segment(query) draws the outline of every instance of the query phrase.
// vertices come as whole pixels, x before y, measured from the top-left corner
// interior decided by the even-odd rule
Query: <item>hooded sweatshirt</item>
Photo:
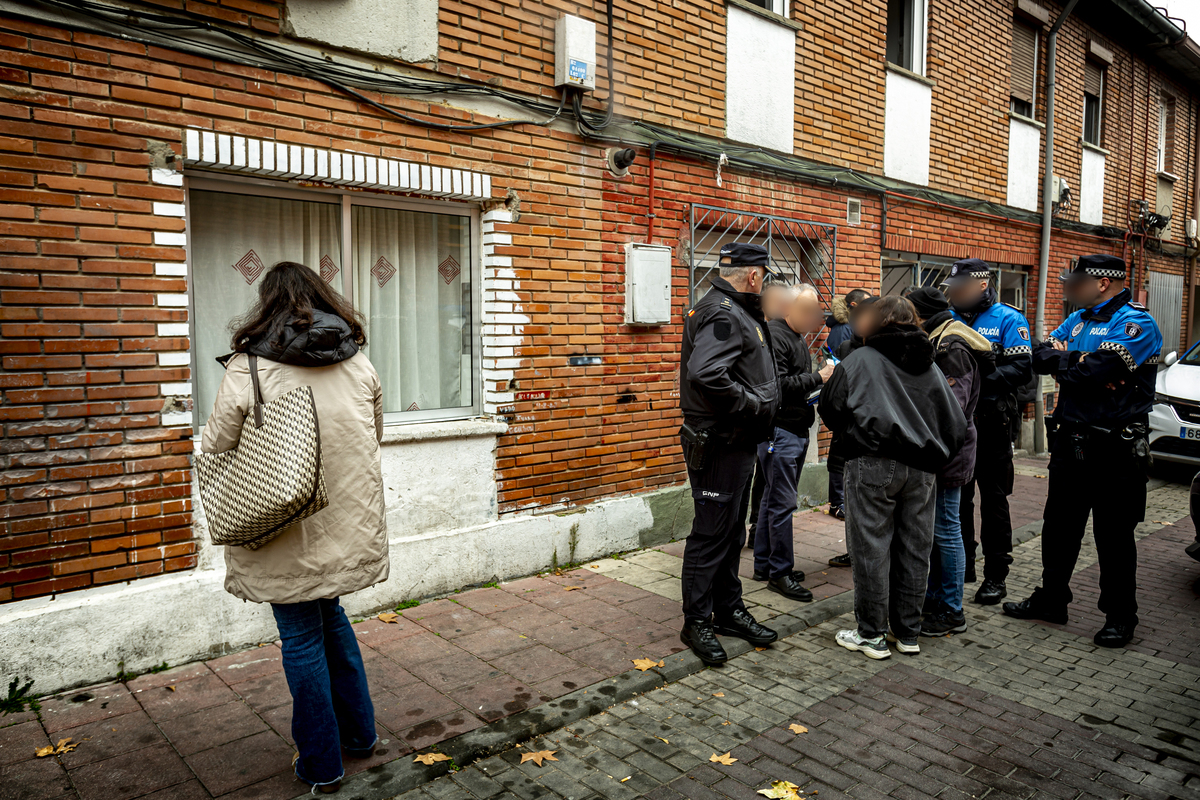
[[[966,419],[945,377],[934,363],[935,350],[927,335],[916,326],[894,325],[884,327],[866,339],[865,344],[838,364],[822,392],[819,408],[820,416],[834,434],[841,437],[843,455],[848,459],[864,455],[893,459],[915,469],[938,473],[962,447],[966,436]]]
[[[995,369],[995,356],[990,341],[966,325],[954,319],[951,311],[947,310],[936,314],[924,322],[924,326],[935,349],[935,363],[943,373],[966,418],[967,424],[966,437],[962,448],[938,474],[939,486],[950,488],[966,485],[972,480],[976,455],[977,434],[973,416],[978,404],[983,378]]]
[[[850,309],[844,297],[838,296],[831,301],[831,313],[827,316],[826,321],[828,332],[826,339],[826,346],[832,351],[836,351],[837,347],[851,337],[851,331],[849,320]]]

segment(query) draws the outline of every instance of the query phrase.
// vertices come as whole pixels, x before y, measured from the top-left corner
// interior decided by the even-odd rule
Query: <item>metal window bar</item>
[[[1025,313],[1027,309],[1028,273],[1022,270],[1001,267],[992,270],[991,277],[993,285],[998,287],[998,291],[1001,301],[1013,306]],[[947,263],[922,260],[912,265],[911,287],[939,287],[949,273],[951,264]]]
[[[693,303],[706,293],[719,269],[719,255],[722,245],[733,242],[753,243],[765,246],[771,262],[781,273],[786,283],[809,283],[815,286],[827,308],[836,292],[836,264],[837,226],[753,212],[735,210],[693,203],[690,208],[689,283],[689,297]],[[810,346],[821,334],[821,330],[807,336]]]

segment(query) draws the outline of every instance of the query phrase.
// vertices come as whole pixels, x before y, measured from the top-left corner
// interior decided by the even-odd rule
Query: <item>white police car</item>
[[[1150,415],[1150,447],[1155,460],[1200,465],[1200,342],[1196,342],[1180,357],[1174,352],[1169,353],[1164,361],[1166,368],[1159,370],[1156,381],[1155,403]]]

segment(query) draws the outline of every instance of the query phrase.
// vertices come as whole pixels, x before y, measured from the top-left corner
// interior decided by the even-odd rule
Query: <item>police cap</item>
[[[991,269],[987,263],[980,259],[973,258],[958,260],[952,264],[950,271],[941,285],[945,285],[972,279],[988,279],[991,274]]]
[[[761,245],[738,242],[732,242],[722,246],[720,252],[720,265],[724,267],[764,267],[769,274],[776,275],[781,273],[770,261],[767,249]]]
[[[1065,282],[1085,277],[1098,278],[1108,278],[1116,280],[1125,280],[1127,271],[1126,263],[1120,257],[1102,254],[1097,254],[1079,257],[1073,269],[1064,272],[1059,278]]]

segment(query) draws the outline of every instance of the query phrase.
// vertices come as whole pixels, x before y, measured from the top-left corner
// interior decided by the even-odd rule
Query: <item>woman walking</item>
[[[281,640],[283,668],[293,700],[292,732],[298,752],[293,765],[298,778],[324,793],[337,792],[343,775],[342,755],[369,757],[376,743],[374,713],[358,643],[338,598],[382,581],[388,577],[388,549],[378,443],[382,437],[382,388],[374,367],[360,349],[367,342],[359,315],[311,269],[291,261],[274,265],[262,279],[256,304],[238,323],[224,377],[203,432],[202,451],[215,454],[237,447],[241,430],[254,403],[249,355],[255,355],[263,402],[270,402],[296,387],[310,386],[315,400],[328,506],[291,527],[257,550],[227,546],[225,590],[244,600],[271,603]]]

